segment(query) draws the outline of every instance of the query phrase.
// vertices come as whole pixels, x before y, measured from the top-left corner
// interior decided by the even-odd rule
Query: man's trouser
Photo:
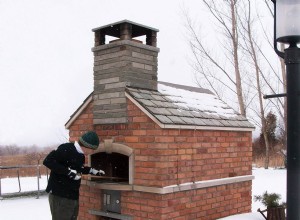
[[[78,200],[73,200],[61,197],[54,195],[51,193],[49,193],[49,200],[50,208],[52,216],[52,220],[76,220],[78,215],[79,208],[79,204]]]

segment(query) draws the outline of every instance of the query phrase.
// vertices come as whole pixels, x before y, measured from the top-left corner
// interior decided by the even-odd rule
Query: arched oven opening
[[[113,143],[113,139],[104,140],[104,143],[100,145],[99,149],[94,153],[89,155],[89,161],[88,163],[91,167],[105,171],[105,176],[95,177],[93,176],[89,178],[92,182],[101,184],[102,189],[105,189],[105,184],[107,183],[111,183],[122,184],[123,186],[127,185],[127,188],[121,188],[124,190],[128,190],[128,187],[133,184],[134,179],[133,175],[134,171],[133,172],[134,166],[134,156],[133,149],[125,145],[117,143]],[[109,189],[113,186],[110,184]],[[120,189],[117,186],[116,189]]]
[[[100,169],[105,171],[105,176],[101,177],[103,178],[92,177],[92,180],[101,183],[107,183],[111,182],[120,183],[127,183],[128,185],[129,179],[129,157],[125,155],[119,153],[113,152],[114,153],[99,152],[101,153],[96,153],[91,155],[90,160],[91,158],[91,167],[95,168],[96,169]]]

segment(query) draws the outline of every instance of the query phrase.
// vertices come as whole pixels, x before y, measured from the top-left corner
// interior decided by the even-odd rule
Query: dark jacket
[[[70,172],[69,168],[75,170],[79,173],[88,174],[90,170],[90,167],[84,167],[85,159],[84,154],[78,152],[74,144],[75,143],[66,143],[61,145],[57,149],[50,152],[43,162],[43,164],[51,170],[50,176],[46,190],[49,194],[50,191],[53,195],[75,200],[78,200],[79,196],[79,192],[80,184],[81,180],[74,180],[68,177],[68,173]]]

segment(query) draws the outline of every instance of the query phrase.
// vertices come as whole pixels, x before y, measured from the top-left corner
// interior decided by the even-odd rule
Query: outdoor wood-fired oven
[[[75,141],[86,130],[95,130],[101,139],[100,147],[95,152],[89,149],[84,151],[88,158],[88,165],[105,171],[106,175],[99,177],[85,176],[81,182],[79,220],[119,219],[123,220],[144,219],[160,220],[171,219],[202,219],[213,220],[233,214],[251,211],[251,182],[253,178],[251,168],[252,162],[251,133],[254,128],[251,123],[208,90],[204,89],[157,81],[158,58],[157,38],[157,29],[126,20],[118,22],[93,29],[95,33],[95,46],[92,50],[94,54],[94,89],[91,94],[71,117],[65,127],[70,130],[70,140]],[[119,39],[107,42],[108,35]],[[145,35],[145,43],[135,39]]]

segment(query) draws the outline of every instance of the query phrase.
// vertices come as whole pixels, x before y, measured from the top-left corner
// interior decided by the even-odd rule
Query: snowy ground
[[[7,199],[0,200],[0,219],[7,220],[16,220],[20,219],[29,220],[51,220],[51,214],[49,208],[47,195],[40,196],[37,200],[37,194],[30,197],[18,197]],[[17,178],[6,178],[1,180],[1,194],[19,192],[19,184]],[[38,183],[36,177],[20,177],[21,192],[24,192],[37,190]],[[40,180],[40,189],[45,190],[47,183],[47,179],[44,175]]]
[[[0,200],[0,219],[7,220],[15,220],[19,219],[34,220],[51,220],[51,216],[48,204],[48,197],[45,194],[36,200],[36,196],[28,197],[20,197]],[[252,195],[259,195],[266,191],[280,193],[285,202],[286,194],[286,170],[275,170],[271,169],[267,170],[263,169],[257,169],[253,168],[253,174],[255,178],[253,185]],[[221,220],[265,220],[257,211],[258,208],[264,209],[264,206],[258,202],[253,202],[252,209],[252,213],[245,214],[227,217]],[[17,179],[13,178],[1,179],[1,194],[17,192],[19,191],[19,185]],[[21,178],[21,192],[37,190],[37,178]],[[41,189],[45,189],[47,180],[45,176],[40,179],[40,185]]]

